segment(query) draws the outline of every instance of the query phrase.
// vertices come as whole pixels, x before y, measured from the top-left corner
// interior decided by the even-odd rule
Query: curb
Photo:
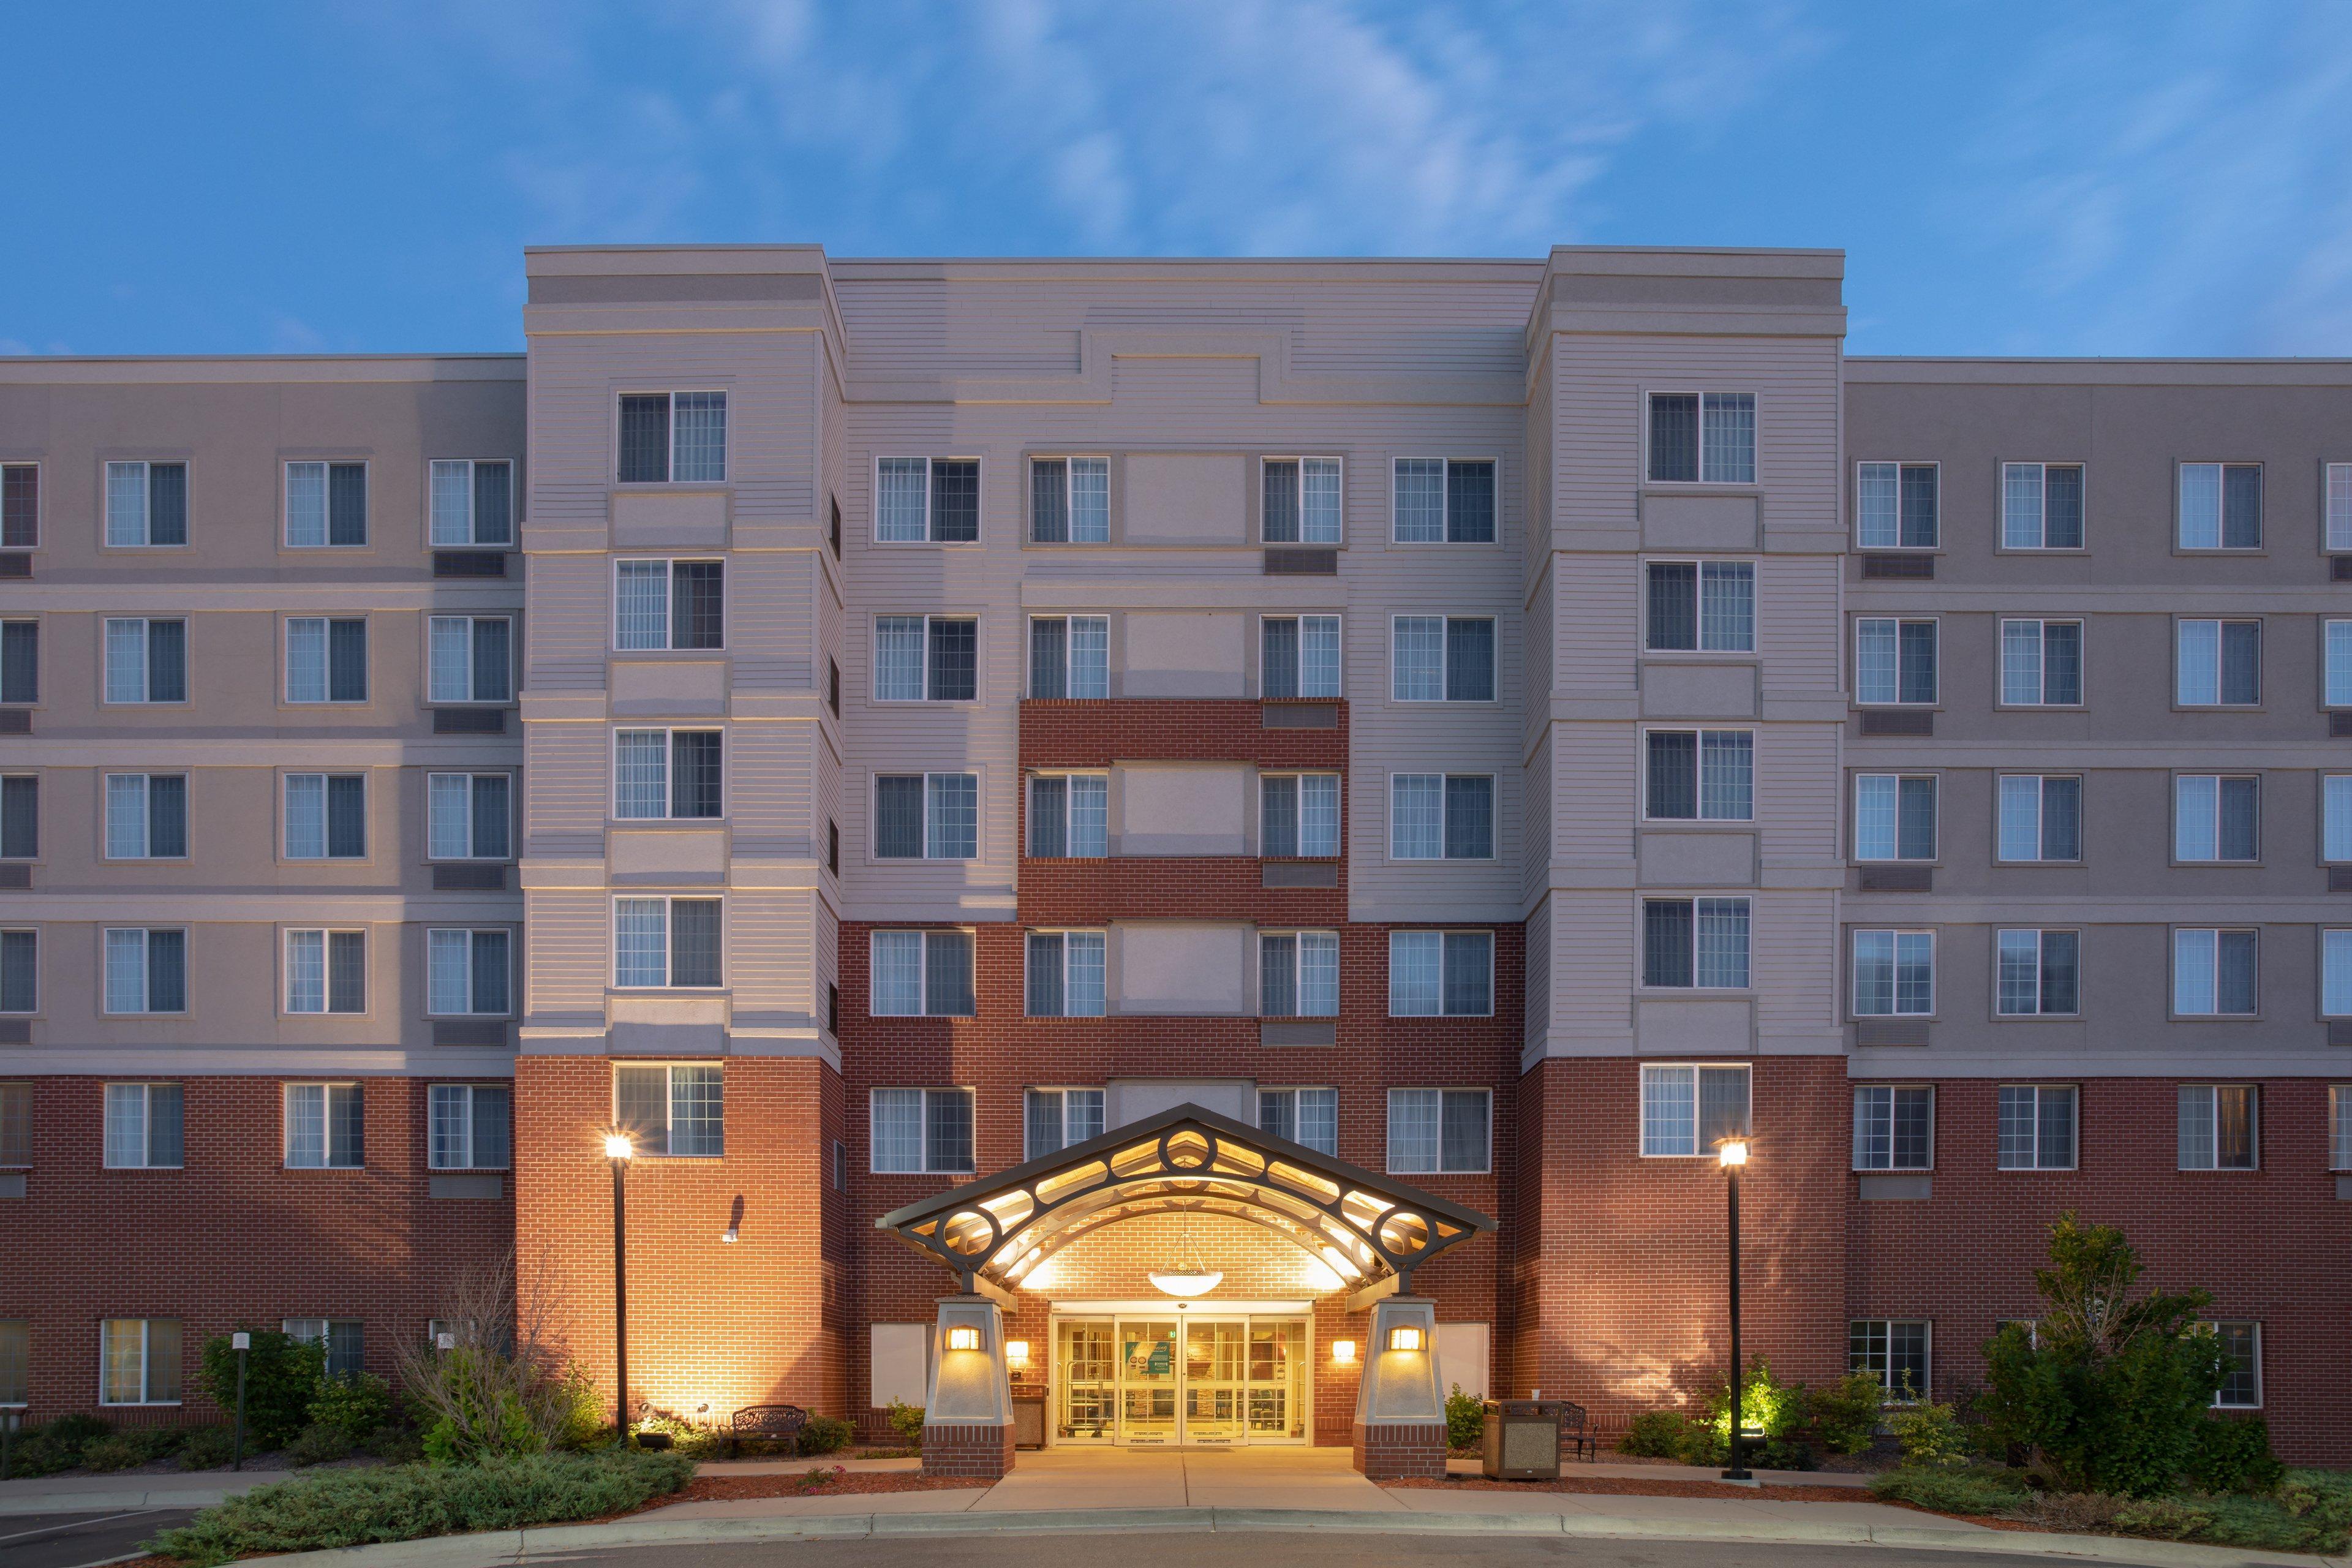
[[[199,1509],[216,1505],[254,1488],[242,1484],[235,1488],[213,1487],[143,1491],[48,1492],[0,1497],[0,1516],[125,1511],[175,1508]]]
[[[2352,1568],[2352,1560],[2156,1541],[2003,1531],[1768,1520],[1736,1523],[1605,1515],[1180,1508],[1169,1509],[858,1513],[665,1521],[646,1517],[604,1524],[550,1526],[284,1555],[272,1560],[272,1568],[499,1568],[618,1548],[779,1542],[805,1539],[936,1537],[1002,1533],[1327,1531],[1390,1534],[1470,1534],[1864,1546],[2095,1560],[2158,1568]]]

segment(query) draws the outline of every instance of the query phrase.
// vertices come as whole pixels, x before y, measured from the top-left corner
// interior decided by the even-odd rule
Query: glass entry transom
[[[1113,1314],[1055,1316],[1052,1323],[1052,1439],[1057,1446],[1224,1447],[1307,1441],[1311,1404],[1307,1318],[1302,1314],[1213,1315],[1213,1310],[1200,1312],[1150,1310]]]

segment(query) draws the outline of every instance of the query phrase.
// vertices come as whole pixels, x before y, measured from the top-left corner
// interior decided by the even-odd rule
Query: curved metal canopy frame
[[[1409,1292],[1413,1271],[1439,1253],[1495,1225],[1489,1217],[1402,1183],[1331,1158],[1196,1105],[1186,1104],[883,1215],[876,1225],[958,1273],[968,1294],[982,1282],[1015,1289],[1044,1260],[1089,1231],[1143,1213],[1185,1212],[1224,1215],[1259,1225],[1299,1245],[1351,1285],[1391,1275]]]

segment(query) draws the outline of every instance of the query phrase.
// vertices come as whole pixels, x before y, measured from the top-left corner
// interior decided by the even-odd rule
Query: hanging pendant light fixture
[[[1205,1268],[1193,1241],[1190,1205],[1180,1210],[1181,1256],[1191,1260],[1179,1268],[1149,1272],[1148,1278],[1156,1289],[1170,1296],[1185,1299],[1197,1298],[1214,1289],[1222,1281],[1222,1271]]]

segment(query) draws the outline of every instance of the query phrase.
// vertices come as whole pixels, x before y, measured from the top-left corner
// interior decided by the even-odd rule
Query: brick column
[[[1447,1431],[1436,1373],[1434,1302],[1425,1298],[1391,1296],[1375,1304],[1353,1425],[1351,1448],[1353,1466],[1373,1482],[1417,1477],[1442,1477],[1445,1471]]]
[[[934,1333],[922,1445],[924,1474],[992,1480],[999,1479],[1014,1466],[1014,1436],[1010,1407],[1009,1367],[1005,1357],[1002,1310],[994,1300],[977,1295],[940,1297]]]

